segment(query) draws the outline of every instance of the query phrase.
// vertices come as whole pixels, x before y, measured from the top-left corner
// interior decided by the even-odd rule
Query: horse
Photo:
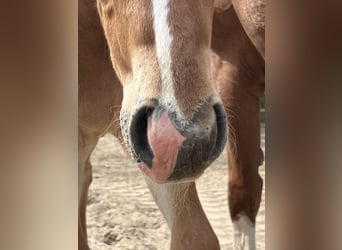
[[[263,157],[260,149],[258,103],[264,91],[264,37],[265,33],[264,4],[263,0],[140,0],[136,1],[130,0],[79,0],[79,59],[78,172],[78,235],[79,249],[88,249],[86,226],[86,208],[88,189],[92,180],[90,157],[100,137],[107,133],[111,133],[118,138],[129,155],[146,177],[147,184],[171,231],[171,249],[220,249],[218,240],[201,206],[194,182],[220,154],[227,143],[229,165],[228,196],[230,213],[234,226],[234,249],[255,249],[255,219],[261,199],[262,180],[257,171]],[[177,199],[180,192],[185,193],[181,205]]]

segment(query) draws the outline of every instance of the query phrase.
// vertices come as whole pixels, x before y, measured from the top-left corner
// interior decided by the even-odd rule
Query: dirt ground
[[[102,250],[113,249],[126,250],[130,249],[139,250],[169,250],[170,233],[166,223],[152,198],[146,185],[142,174],[126,155],[115,137],[107,135],[101,138],[91,158],[93,166],[93,182],[90,189],[87,212],[88,234],[89,244],[92,250]],[[206,171],[202,177],[196,182],[201,202],[212,226],[220,241],[221,250],[233,249],[233,242],[232,227],[228,211],[227,200],[227,159],[225,151]],[[265,191],[263,189],[262,200],[257,219],[256,234],[257,250],[265,250]],[[264,129],[262,129],[262,148],[266,147]],[[265,179],[265,166],[261,166],[260,171],[261,176]]]

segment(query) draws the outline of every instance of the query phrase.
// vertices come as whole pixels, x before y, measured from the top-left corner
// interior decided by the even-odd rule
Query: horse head
[[[227,135],[226,115],[221,100],[216,91],[212,72],[211,49],[211,39],[213,15],[216,5],[222,8],[226,8],[230,1],[223,1],[203,0],[199,1],[181,0],[129,0],[125,1],[103,0],[97,0],[98,10],[109,48],[113,66],[123,87],[123,98],[120,116],[120,124],[125,143],[127,149],[142,171],[156,182],[161,183],[176,181],[192,180],[200,175],[219,155],[225,146]]]

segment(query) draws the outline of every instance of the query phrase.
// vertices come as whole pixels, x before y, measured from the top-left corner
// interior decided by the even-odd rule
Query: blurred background
[[[77,88],[77,38],[78,34],[77,1],[31,1],[2,1],[0,11],[0,139],[0,221],[0,249],[13,250],[77,249]],[[266,119],[267,149],[266,159],[267,169],[265,216],[265,248],[274,250],[291,249],[334,249],[342,249],[341,227],[342,223],[341,168],[342,129],[341,36],[341,1],[305,1],[267,2],[266,63],[266,77],[267,115]]]

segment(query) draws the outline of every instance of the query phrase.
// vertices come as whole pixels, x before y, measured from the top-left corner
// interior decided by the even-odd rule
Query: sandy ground
[[[93,166],[93,182],[90,189],[87,214],[88,222],[88,238],[91,249],[96,250],[118,249],[123,250],[133,249],[138,250],[148,249],[169,250],[170,233],[165,221],[153,200],[146,186],[143,176],[124,152],[116,138],[110,135],[106,135],[99,142],[91,158]],[[227,158],[224,152],[206,171],[202,177],[196,182],[200,198],[205,211],[220,241],[221,250],[233,249],[232,226],[228,212],[227,199]],[[265,250],[265,190],[263,190],[262,201],[257,218],[256,234],[257,250]],[[264,150],[265,142],[264,129],[262,129],[262,147]],[[261,176],[265,178],[265,166],[261,166],[260,171]]]

